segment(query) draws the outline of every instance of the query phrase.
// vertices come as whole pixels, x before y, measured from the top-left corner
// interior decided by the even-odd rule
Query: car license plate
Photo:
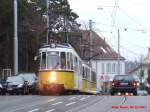
[[[128,83],[120,83],[120,85],[128,85]]]

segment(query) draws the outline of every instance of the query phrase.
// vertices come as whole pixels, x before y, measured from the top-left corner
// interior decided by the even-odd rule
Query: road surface
[[[86,95],[77,95],[51,96],[29,95],[27,96],[23,95],[25,96],[0,96],[0,112],[150,112],[150,96],[104,96]]]

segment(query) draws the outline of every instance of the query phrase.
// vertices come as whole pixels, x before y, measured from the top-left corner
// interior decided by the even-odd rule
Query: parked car
[[[145,96],[149,94],[148,93],[146,90],[139,90],[141,89],[137,90],[137,95],[141,96]]]
[[[99,95],[101,95],[103,93],[102,88],[97,88],[96,90],[96,94]]]
[[[10,76],[12,77],[8,77],[6,81],[7,85],[7,92],[10,94],[27,94],[28,92],[28,87],[27,83],[22,77],[18,76]]]
[[[6,81],[2,80],[0,80],[0,94],[4,95],[6,92]]]
[[[29,93],[30,93],[34,94],[36,91],[36,86],[37,78],[35,74],[36,73],[22,73],[18,75],[23,78],[28,84]]]
[[[116,93],[133,93],[133,95],[137,95],[137,85],[135,80],[133,76],[131,75],[116,75],[113,80],[112,83],[111,91],[111,95],[114,95]]]
[[[137,75],[133,75],[133,76],[135,79],[137,86],[138,89],[140,86],[140,80],[138,76]]]

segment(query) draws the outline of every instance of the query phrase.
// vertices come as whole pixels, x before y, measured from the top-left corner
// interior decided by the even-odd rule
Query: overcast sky
[[[117,29],[121,30],[120,31],[120,46],[121,55],[125,57],[128,60],[132,60],[134,61],[135,59],[139,60],[141,56],[142,55],[146,56],[148,52],[148,47],[150,47],[150,12],[149,14],[150,8],[150,0],[69,0],[70,6],[71,4],[71,9],[79,15],[81,17],[77,20],[83,25],[84,28],[88,27],[88,22],[90,18],[94,22],[93,24],[93,28],[101,37],[106,39],[110,46],[114,48],[117,52]]]

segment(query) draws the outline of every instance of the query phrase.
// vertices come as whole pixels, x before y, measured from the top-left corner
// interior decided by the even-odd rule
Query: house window
[[[122,75],[122,64],[120,62],[120,72]]]
[[[116,64],[114,62],[112,65],[112,73],[116,73]]]
[[[111,73],[111,64],[109,63],[108,62],[106,66],[107,68],[107,73]]]
[[[104,74],[105,72],[105,67],[103,62],[101,65],[101,68],[102,72],[100,73]]]

